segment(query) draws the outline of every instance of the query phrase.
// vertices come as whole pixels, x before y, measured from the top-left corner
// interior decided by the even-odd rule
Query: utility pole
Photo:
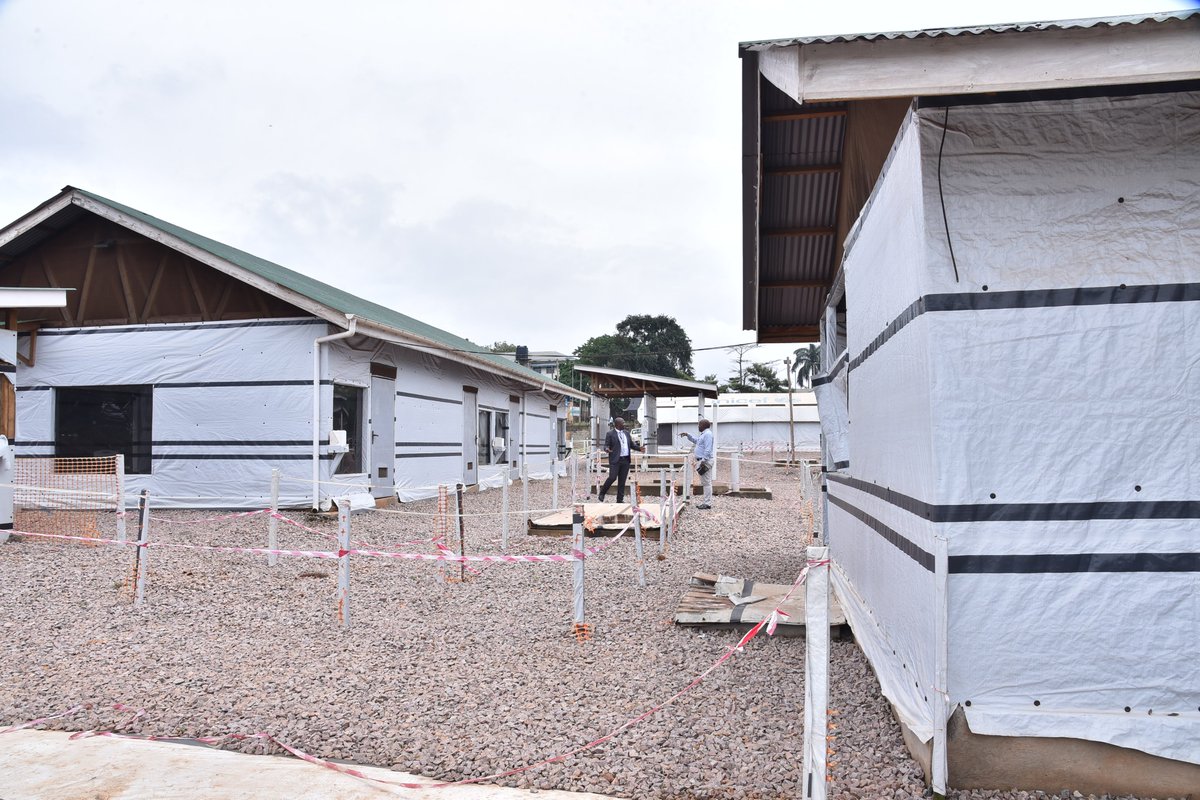
[[[788,466],[791,466],[795,451],[794,442],[794,422],[793,401],[791,371],[791,362],[790,358],[785,358],[784,361],[788,392],[789,430],[789,439],[790,443],[788,459]]]

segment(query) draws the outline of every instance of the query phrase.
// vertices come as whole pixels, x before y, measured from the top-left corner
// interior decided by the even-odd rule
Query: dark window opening
[[[59,388],[55,390],[55,456],[61,458],[95,457],[124,454],[126,474],[150,474],[152,450],[152,386],[121,386],[117,387],[81,387]]]
[[[333,417],[332,424],[333,430],[345,431],[348,450],[342,457],[334,474],[360,474],[365,472],[363,464],[363,453],[364,389],[360,387],[336,384],[333,388]]]

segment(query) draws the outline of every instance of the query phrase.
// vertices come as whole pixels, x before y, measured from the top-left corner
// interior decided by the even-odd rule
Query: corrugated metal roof
[[[759,51],[772,48],[821,43],[905,39],[930,38],[950,36],[996,34],[1012,32],[1090,28],[1102,25],[1112,27],[1129,24],[1134,25],[1146,22],[1163,22],[1175,19],[1187,19],[1200,13],[1199,9],[1188,9],[1180,11],[1101,18],[1032,22],[991,24],[974,26],[925,29],[913,31],[823,35],[785,39],[743,42],[739,44],[740,49]]]
[[[343,315],[353,314],[360,319],[432,342],[448,350],[464,354],[472,360],[493,364],[499,372],[515,373],[530,382],[550,383],[555,391],[582,397],[586,396],[542,374],[495,354],[486,352],[486,348],[470,341],[262,258],[183,228],[128,206],[68,185],[62,194],[75,193],[139,221],[159,231],[268,281],[290,290]],[[61,218],[57,223],[36,226],[7,244],[4,249],[8,255],[27,248],[64,226]],[[87,211],[71,204],[58,213],[71,221]]]

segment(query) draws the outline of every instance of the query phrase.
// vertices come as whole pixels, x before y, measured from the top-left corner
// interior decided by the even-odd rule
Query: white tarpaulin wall
[[[905,122],[882,180],[850,241],[845,262],[849,367],[849,467],[830,477],[830,541],[847,610],[888,695],[920,737],[929,736],[936,627],[932,611],[934,532],[949,539],[949,707],[962,706],[975,733],[1091,739],[1200,764],[1200,570],[1196,534],[1200,502],[1200,370],[1195,363],[1200,326],[1200,93],[956,107],[921,109]],[[949,226],[954,262],[945,243]]]
[[[295,319],[216,323],[164,324],[41,330],[34,367],[18,367],[17,454],[21,456],[55,455],[56,392],[63,387],[151,387],[151,474],[136,474],[126,462],[127,502],[143,488],[149,489],[158,507],[263,508],[269,503],[272,468],[282,471],[280,502],[285,508],[312,504],[313,340],[331,332],[323,320]],[[368,473],[335,474],[328,443],[335,383],[364,390],[364,417],[372,407],[372,364],[395,368],[394,442],[373,437],[364,418],[360,445],[366,468],[371,447],[385,448],[381,463],[390,464],[397,494],[402,501],[436,496],[438,483],[453,484],[464,480],[464,385],[477,388],[479,408],[508,415],[509,442],[499,464],[480,466],[478,476],[484,486],[501,485],[506,467],[516,477],[519,463],[520,397],[527,385],[409,348],[359,336],[323,344],[320,389],[320,490],[323,497],[367,490]],[[564,405],[535,390],[524,396],[532,423],[528,426],[530,473],[549,477],[551,446]]]
[[[264,507],[269,503],[272,466],[282,470],[281,503],[302,505],[311,495],[312,340],[327,333],[326,322],[308,319],[231,323],[171,324],[42,330],[38,335],[35,366],[20,366],[17,373],[17,453],[22,456],[55,455],[55,387],[152,386],[152,475],[132,474],[127,458],[126,493],[130,498],[144,488],[151,490],[156,505],[195,507]]]
[[[706,404],[705,416],[717,423],[717,448],[723,450],[750,449],[764,450],[773,445],[778,448],[786,448],[794,435],[797,450],[819,451],[821,429],[818,418],[816,401],[811,391],[794,391],[792,399],[792,423],[789,427],[788,393],[725,393],[720,395],[718,402]],[[673,444],[679,445],[678,434],[683,431],[696,435],[698,416],[698,397],[658,398],[658,425],[670,425]]]

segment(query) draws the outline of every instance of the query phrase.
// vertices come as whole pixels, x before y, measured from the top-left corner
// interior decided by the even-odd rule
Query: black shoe
[[[597,501],[598,503],[602,503],[606,501],[602,495],[598,497]]]
[[[711,510],[712,506],[708,504],[698,504],[696,509],[707,510]]]

